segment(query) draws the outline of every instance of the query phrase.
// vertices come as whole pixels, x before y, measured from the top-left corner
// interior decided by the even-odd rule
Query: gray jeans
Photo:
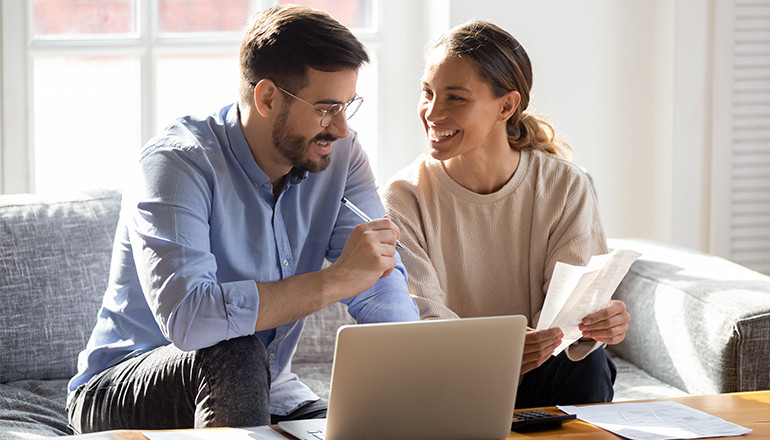
[[[320,400],[306,405],[288,416],[271,417],[269,410],[270,373],[265,347],[257,337],[252,335],[224,341],[214,346],[185,353],[170,344],[126,360],[101,372],[76,390],[67,408],[71,428],[75,434],[115,429],[163,429],[255,426],[268,424],[287,419],[326,417],[326,403]]]

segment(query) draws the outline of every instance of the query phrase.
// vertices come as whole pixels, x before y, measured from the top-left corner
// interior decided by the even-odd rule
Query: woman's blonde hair
[[[512,117],[508,119],[506,128],[510,147],[516,150],[541,150],[566,159],[571,159],[572,151],[570,146],[555,136],[555,130],[546,117],[526,111],[529,104],[532,81],[532,68],[528,55],[518,41],[502,28],[485,21],[474,20],[452,29],[439,40],[432,48],[444,47],[449,53],[471,62],[479,75],[491,88],[496,97],[500,97],[512,91],[517,91],[521,97],[521,101]]]

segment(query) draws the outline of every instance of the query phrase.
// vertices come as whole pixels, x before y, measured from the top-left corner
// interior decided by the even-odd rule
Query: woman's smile
[[[455,137],[461,130],[442,129],[434,128],[428,128],[428,135],[431,142],[436,143],[442,143],[447,141]]]

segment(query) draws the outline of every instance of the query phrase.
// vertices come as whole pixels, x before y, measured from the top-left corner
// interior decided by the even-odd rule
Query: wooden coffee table
[[[733,438],[740,439],[770,439],[770,391],[757,391],[714,395],[692,396],[660,400],[671,400],[705,412],[753,430],[750,434]],[[565,423],[561,429],[520,434],[513,432],[506,438],[513,439],[547,438],[552,439],[582,439],[586,440],[617,439],[621,437],[579,420],[575,420]],[[80,440],[148,440],[140,431],[129,430],[116,430],[69,437]],[[560,412],[555,407],[537,408],[538,409],[551,412]],[[286,435],[288,440],[291,436]]]
[[[695,396],[656,400],[671,400],[705,412],[730,422],[752,429],[752,433],[742,436],[729,438],[742,439],[770,439],[770,391],[750,392]],[[562,429],[522,434],[512,432],[508,439],[538,438],[561,439],[580,439],[591,440],[612,439],[617,440],[621,437],[579,420],[564,423]],[[555,407],[539,408],[545,411],[560,413]]]

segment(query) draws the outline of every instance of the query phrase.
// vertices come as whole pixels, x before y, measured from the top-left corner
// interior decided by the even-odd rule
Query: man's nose
[[[345,112],[343,111],[333,117],[330,125],[326,127],[327,131],[332,135],[340,139],[345,138],[349,135],[349,127],[345,116]]]

